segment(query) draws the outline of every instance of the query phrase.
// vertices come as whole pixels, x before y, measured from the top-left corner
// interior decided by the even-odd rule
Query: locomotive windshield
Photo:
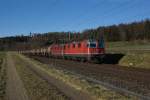
[[[96,43],[90,43],[90,48],[96,48]]]
[[[87,47],[92,48],[96,48],[96,42],[94,41],[89,40],[88,43]]]

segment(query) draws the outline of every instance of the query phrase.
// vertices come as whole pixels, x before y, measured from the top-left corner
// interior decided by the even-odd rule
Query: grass
[[[140,42],[134,41],[136,42],[110,42],[106,43],[106,52],[109,53],[122,53],[126,55],[119,61],[119,65],[131,67],[142,68],[148,68],[149,70],[150,66],[150,42]]]
[[[2,53],[1,51],[0,56],[0,100],[5,100],[6,90],[6,68],[5,57],[5,53]]]
[[[150,53],[138,53],[134,52],[136,53],[128,53],[120,60],[119,65],[131,67],[141,68],[145,68],[150,69]]]
[[[136,49],[134,48],[139,49],[139,48],[146,49],[150,49],[150,42],[141,42],[133,41],[135,42],[130,42],[124,41],[126,42],[106,42],[106,46],[108,49],[115,48],[113,49],[118,48],[131,48]]]
[[[50,68],[48,65],[44,64],[41,63],[32,59],[32,60],[25,57],[21,55],[19,55],[19,57],[33,64],[38,68],[49,74],[49,75],[54,77],[64,82],[68,85],[72,87],[77,90],[86,92],[93,96],[98,100],[137,100],[137,98],[130,96],[126,96],[114,91],[108,89],[98,84],[93,83],[79,77],[71,73],[67,72],[63,70],[59,70],[54,68],[55,67]]]
[[[45,80],[44,80],[28,68],[28,64],[26,63],[21,59],[17,56],[14,56],[16,65],[17,65],[16,67],[17,71],[19,74],[27,91],[27,93],[30,99],[33,100],[68,100],[69,98],[64,95],[64,94],[59,91],[58,90],[55,86],[51,85]]]
[[[136,41],[132,42],[128,42],[124,41],[126,42],[107,42],[106,45],[106,52],[109,52],[107,53],[112,52],[123,53],[127,53],[131,51],[134,53],[134,51],[138,51],[136,50],[140,51],[138,50],[144,51],[148,50],[146,49],[150,50],[150,42],[138,42]]]

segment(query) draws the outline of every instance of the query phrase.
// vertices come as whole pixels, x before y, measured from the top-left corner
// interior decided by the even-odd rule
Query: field
[[[89,79],[90,78],[95,79],[98,81],[92,80],[91,79],[88,81],[94,81],[92,82],[100,83],[104,85],[105,85],[106,82],[108,87],[114,88],[113,89],[117,87],[117,90],[122,91],[122,89],[125,93],[125,91],[128,93],[126,90],[132,91],[132,92],[143,95],[148,96],[149,94],[149,89],[148,89],[150,86],[149,87],[150,82],[149,79],[150,73],[149,75],[149,70],[145,69],[140,69],[125,67],[117,65],[105,64],[100,64],[102,65],[96,64],[82,63],[71,61],[67,61],[54,59],[50,59],[43,57],[36,57],[34,56],[33,58],[43,63],[49,64],[53,63],[54,66],[55,64],[55,68],[67,69],[65,70],[75,73],[79,73],[77,74],[87,76],[83,78],[85,79]],[[110,86],[110,84],[114,86],[115,87]]]
[[[149,69],[150,67],[150,43],[148,42],[141,42],[143,43],[139,42],[109,42],[111,43],[106,43],[106,48],[107,46],[106,51],[108,53],[120,53],[125,55],[120,59],[119,64],[119,65],[131,67],[144,68],[145,68]]]
[[[82,99],[89,100],[103,99],[105,100],[113,98],[119,98],[117,99],[123,98],[127,98],[129,97],[108,89],[100,85],[91,83],[87,81],[83,78],[81,78],[73,74],[70,74],[67,72],[53,68],[52,69],[50,68],[46,65],[32,59],[27,58],[24,56],[12,53],[7,53],[5,57],[1,56],[7,60],[6,64],[2,67],[5,68],[5,73],[3,74],[2,72],[1,77],[7,76],[7,78],[2,78],[1,84],[5,83],[5,85],[2,85],[1,92],[1,100],[52,100],[77,100],[84,100]],[[6,74],[6,68],[7,70],[7,75]]]
[[[19,57],[14,55],[16,60],[15,64],[17,65],[16,68],[23,82],[28,94],[31,99],[32,100],[39,100],[37,99],[42,100],[68,100],[70,99],[66,97],[68,96],[66,96],[55,87],[54,85],[50,84],[43,79],[38,75],[35,72],[34,74],[30,68],[28,68],[29,64],[25,63],[22,59],[19,59]]]
[[[116,92],[108,89],[103,86],[100,85],[93,82],[92,82],[93,80],[90,81],[84,77],[81,77],[81,75],[78,75],[69,71],[72,71],[68,69],[61,66],[62,65],[66,66],[64,63],[65,63],[65,62],[60,65],[57,65],[67,70],[60,69],[53,63],[51,62],[54,62],[50,60],[50,61],[52,65],[44,65],[44,66],[40,63],[36,61],[36,63],[38,63],[41,67],[42,65],[43,70],[45,70],[52,76],[56,77],[56,78],[61,80],[64,81],[64,82],[72,87],[73,87],[78,90],[88,92],[88,95],[92,95],[96,98],[101,100],[102,99],[106,100],[111,99],[128,99],[126,98],[130,99],[134,99],[133,98],[132,96],[126,96]],[[75,65],[74,64],[74,63],[71,63],[74,65],[71,67],[70,65],[66,65],[71,68]],[[56,62],[57,64],[61,63],[57,61],[53,61]],[[42,59],[46,61],[48,60],[44,59]],[[79,66],[78,63],[77,66]]]
[[[106,48],[107,52],[115,52],[115,51],[119,53],[120,52],[121,53],[125,52],[124,53],[132,51],[145,51],[149,52],[150,48],[150,42],[140,42],[137,41],[133,42],[106,42],[105,46],[106,44]]]
[[[119,60],[118,64],[96,64],[79,62],[67,60],[55,59],[43,57],[35,56],[24,55],[13,52],[1,52],[0,55],[0,100],[150,100],[150,79],[149,81],[150,74],[150,53],[149,51],[150,47],[149,43],[143,43],[115,42],[110,43],[106,43],[106,49],[107,53],[118,54],[123,54],[124,56]]]

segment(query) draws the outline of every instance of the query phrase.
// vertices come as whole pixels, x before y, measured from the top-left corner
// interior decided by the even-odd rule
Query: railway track
[[[100,65],[96,64],[82,63],[71,61],[62,60],[58,59],[50,59],[43,57],[36,57],[34,56],[33,58],[40,61],[40,62],[48,64],[52,64],[57,68],[65,69],[65,70],[78,75],[79,76],[84,78],[95,83],[97,83],[122,93],[126,93],[128,95],[133,95],[140,98],[141,99],[146,100],[150,100],[150,79],[149,81],[150,74],[150,70],[141,69],[129,68],[116,65]]]
[[[135,96],[143,100],[150,100],[150,97],[141,95],[127,90],[123,88],[120,88],[108,83],[106,83],[102,81],[98,80],[88,77],[87,77],[83,75],[72,72],[67,70],[61,69],[62,70],[68,73],[70,73],[76,76],[78,76],[78,77],[86,80],[92,82],[96,84],[99,84],[112,90],[114,90],[120,93],[122,93],[126,95]]]

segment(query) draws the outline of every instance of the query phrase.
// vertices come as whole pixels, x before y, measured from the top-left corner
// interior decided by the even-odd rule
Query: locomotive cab
[[[92,61],[97,63],[101,63],[103,61],[104,53],[105,53],[104,50],[104,40],[102,39],[98,40],[90,40],[87,42],[88,54],[88,61]]]
[[[98,41],[93,40],[89,40],[87,45],[89,52],[88,50],[89,54],[96,55],[97,55],[105,53],[104,52],[104,40],[102,39]]]

